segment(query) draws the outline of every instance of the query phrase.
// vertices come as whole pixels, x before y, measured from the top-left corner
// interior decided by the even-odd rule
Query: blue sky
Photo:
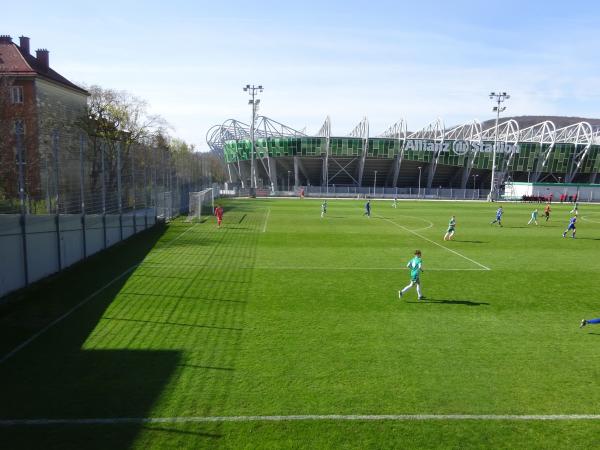
[[[327,115],[331,116],[334,135],[347,135],[363,116],[369,117],[371,134],[375,136],[403,117],[414,131],[441,116],[447,127],[474,119],[486,120],[492,116],[488,92],[501,89],[510,93],[507,115],[537,114],[600,117],[600,60],[598,56],[600,4],[590,1],[471,1],[433,2],[378,1],[286,2],[280,1],[244,2],[232,0],[226,2],[146,1],[141,8],[137,2],[107,0],[102,2],[27,2],[25,7],[14,2],[4,6],[0,34],[30,36],[32,48],[49,48],[51,66],[72,81],[128,91],[149,101],[152,112],[162,115],[174,128],[172,133],[206,151],[205,134],[209,127],[232,117],[249,123],[250,110],[242,86],[248,83],[264,84],[260,113],[298,129],[316,133]]]

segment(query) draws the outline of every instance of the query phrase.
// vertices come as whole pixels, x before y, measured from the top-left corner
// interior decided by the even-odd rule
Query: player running
[[[532,223],[533,222],[536,224],[534,225],[538,225],[537,218],[538,214],[538,210],[537,209],[533,209],[535,210],[531,213],[531,217],[528,223],[528,225]]]
[[[444,236],[444,240],[447,241],[452,240],[455,232],[456,221],[455,216],[452,216],[449,222],[447,231],[445,235]]]
[[[217,206],[215,209],[215,215],[217,219],[217,224],[219,229],[220,228],[222,223],[223,217],[223,213],[224,211],[222,206],[218,205]]]
[[[575,238],[576,236],[576,224],[577,218],[578,217],[574,216],[570,218],[570,221],[568,227],[563,233],[563,238],[566,237],[567,233],[570,231],[572,231],[572,238]]]
[[[369,199],[365,205],[365,213],[362,215],[367,215],[369,219],[371,216],[371,208],[370,201]]]
[[[546,223],[549,220],[551,211],[550,203],[547,203],[544,209],[544,214]]]
[[[578,202],[575,202],[574,205],[573,209],[570,212],[570,213],[575,215],[576,217],[578,214]]]
[[[420,275],[423,271],[422,265],[421,252],[420,250],[416,250],[414,254],[415,256],[408,262],[407,266],[410,270],[410,284],[403,288],[402,290],[398,291],[400,299],[411,287],[416,286],[417,293],[419,301],[426,298],[422,295],[420,284]]]
[[[580,324],[580,328],[582,328],[587,325],[590,324],[600,324],[600,318],[597,318],[593,319],[582,319],[581,323]]]
[[[503,226],[501,222],[503,213],[503,208],[501,207],[499,207],[496,213],[496,219],[489,223],[491,224],[498,223],[501,227]]]
[[[394,197],[393,204],[392,203],[393,208],[397,208],[397,199],[398,198]]]
[[[321,208],[321,218],[323,218],[327,212],[327,202],[326,200],[322,203]]]

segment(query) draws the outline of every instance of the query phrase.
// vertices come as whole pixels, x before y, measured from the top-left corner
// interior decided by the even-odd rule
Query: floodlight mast
[[[256,99],[257,91],[262,94],[263,90],[263,86],[259,85],[257,86],[248,84],[242,88],[244,92],[248,92],[252,99],[248,101],[248,104],[252,106],[251,134],[251,189],[256,189],[257,185],[256,179],[255,158],[255,140],[254,129],[255,125],[257,108],[260,103],[260,99]]]
[[[506,109],[506,107],[501,105],[504,101],[510,98],[510,95],[505,92],[490,92],[489,98],[495,102],[496,106],[493,107],[493,111],[497,113],[496,115],[495,128],[495,135],[494,142],[492,163],[491,182],[490,192],[488,196],[488,201],[494,201],[496,198],[495,179],[496,159],[496,155],[498,140],[499,117],[500,113]]]

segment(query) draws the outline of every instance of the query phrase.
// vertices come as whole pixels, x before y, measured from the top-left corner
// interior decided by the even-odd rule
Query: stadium
[[[318,132],[311,134],[296,130],[266,117],[258,116],[254,130],[257,187],[269,187],[274,191],[289,189],[289,185],[353,188],[404,188],[421,186],[425,188],[490,189],[493,148],[497,142],[495,184],[498,189],[508,181],[584,183],[595,183],[600,167],[600,120],[553,116],[525,116],[480,122],[476,120],[447,128],[441,118],[416,131],[410,131],[406,120],[401,120],[375,136],[370,134],[369,122],[366,117],[346,136],[331,135],[331,119],[327,118]],[[207,143],[227,164],[229,181],[242,187],[250,185],[252,139],[250,126],[233,118],[211,128],[207,134]]]

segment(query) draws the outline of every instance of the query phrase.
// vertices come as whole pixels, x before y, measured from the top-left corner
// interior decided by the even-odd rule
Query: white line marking
[[[0,365],[2,364],[42,335],[51,328],[68,317],[74,312],[83,306],[101,292],[129,273],[136,269],[141,263],[138,263],[130,267],[110,281],[89,295],[62,315],[50,323],[23,342],[11,351],[0,358]],[[166,246],[177,240],[180,236],[181,237],[196,225],[193,225],[175,238],[165,244]]]
[[[401,228],[437,246],[457,255],[481,267],[485,270],[491,270],[490,268],[472,259],[467,257],[456,251],[442,245],[434,241],[423,236],[416,232],[396,223],[391,220],[381,216],[377,216],[391,223],[396,226]]]
[[[593,220],[588,218],[588,216],[582,216],[582,219],[585,221],[596,223],[600,223],[600,221]]]
[[[407,217],[423,221],[428,223],[430,224],[426,227],[422,228],[413,229],[410,231],[422,231],[433,227],[434,223],[426,219],[420,218],[415,216],[403,215],[401,213],[400,217]]]
[[[266,214],[262,231],[263,233],[266,232],[267,226],[268,221],[270,213],[270,208],[267,209],[267,214]]]
[[[73,419],[6,419],[0,420],[0,427],[27,426],[76,425],[144,424],[161,423],[199,423],[222,422],[278,422],[301,421],[440,421],[444,420],[455,421],[549,421],[600,420],[600,414],[560,414],[536,415],[500,414],[410,414],[366,415],[333,415],[301,415],[241,416],[208,416],[204,417],[198,416],[143,418],[129,417]]]
[[[325,271],[330,270],[357,271],[365,270],[380,271],[409,270],[405,267],[329,267],[288,267],[274,266],[270,267],[266,266],[262,266],[258,267],[240,267],[244,269],[269,270],[298,270],[302,271],[307,270],[321,270]],[[433,268],[427,267],[427,271],[485,271],[490,270],[483,268]]]

